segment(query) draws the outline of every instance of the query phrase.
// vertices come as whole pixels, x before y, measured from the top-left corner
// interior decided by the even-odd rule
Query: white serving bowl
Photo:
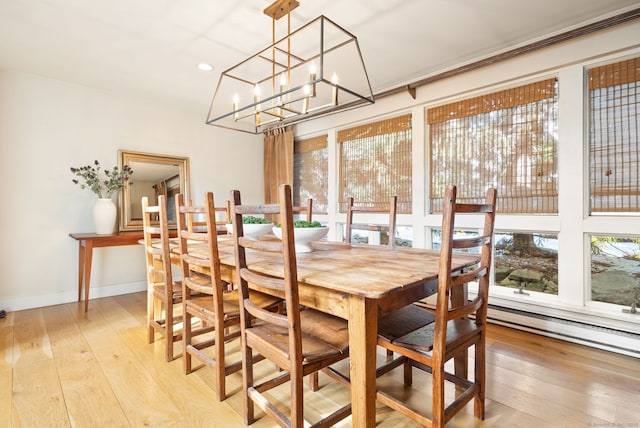
[[[273,223],[264,224],[252,223],[243,224],[243,228],[244,236],[252,239],[256,239],[264,235],[269,233],[273,227]],[[228,234],[233,234],[233,224],[227,223],[226,226]]]
[[[294,228],[294,237],[296,252],[301,253],[310,252],[314,250],[311,247],[311,242],[319,240],[327,235],[329,228],[325,226],[321,227],[303,228]],[[280,239],[282,238],[282,227],[273,227],[273,232],[276,237]]]

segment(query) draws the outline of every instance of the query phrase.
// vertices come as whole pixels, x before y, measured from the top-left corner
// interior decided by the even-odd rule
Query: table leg
[[[468,349],[466,348],[462,351],[454,356],[454,371],[457,376],[468,378]],[[466,284],[460,287],[454,287],[451,291],[451,297],[452,307],[463,306],[468,300],[468,289]]]
[[[375,427],[376,402],[376,358],[377,336],[377,305],[375,301],[356,296],[352,296],[350,300],[349,313],[350,377],[351,385],[352,415],[352,422],[354,427]]]
[[[78,268],[78,302],[82,302],[82,295],[84,276],[85,251],[84,241],[79,240],[78,243],[79,247]]]
[[[85,259],[84,268],[84,284],[85,312],[89,311],[88,310],[89,294],[90,289],[91,271],[92,263],[93,243],[91,240],[85,241],[85,252],[84,261]]]

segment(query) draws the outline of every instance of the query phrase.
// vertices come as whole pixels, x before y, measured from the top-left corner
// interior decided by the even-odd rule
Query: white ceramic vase
[[[99,198],[93,208],[93,214],[96,234],[105,235],[112,234],[114,230],[117,212],[115,203],[109,198]]]

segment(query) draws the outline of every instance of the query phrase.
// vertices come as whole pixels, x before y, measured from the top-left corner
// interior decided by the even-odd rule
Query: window
[[[411,159],[412,149],[411,114],[400,116],[339,131],[336,137],[340,147],[339,212],[346,212],[347,199],[352,196],[357,203],[384,204],[388,204],[389,198],[394,195],[398,197],[397,212],[401,214],[411,213],[412,203],[412,164]]]
[[[427,114],[431,154],[431,179],[430,190],[431,212],[441,212],[445,185],[454,184],[458,186],[458,194],[461,202],[480,203],[484,200],[487,187],[497,187],[499,197],[498,212],[505,213],[538,214],[557,214],[557,83],[554,78],[542,81],[428,109]]]
[[[591,300],[627,306],[640,305],[640,237],[615,237],[590,235],[591,249]]]
[[[496,231],[495,236],[494,277],[495,284],[507,287],[515,288],[520,295],[530,291],[558,295],[558,234],[545,233],[517,233]]]
[[[493,277],[496,285],[512,288],[519,294],[525,294],[531,291],[554,295],[558,295],[558,240],[557,234],[527,233],[517,233],[496,231],[494,238],[495,244]],[[435,228],[431,230],[432,246],[433,250],[439,250],[441,242],[441,229]],[[454,230],[454,239],[469,237],[478,235],[478,230]]]
[[[590,68],[587,72],[589,109],[589,174],[590,214],[607,215],[624,213],[628,215],[640,213],[640,123],[640,57]],[[636,236],[615,236],[602,229],[602,233],[590,235],[591,261],[590,285],[592,301],[628,306],[640,304],[640,238]]]
[[[589,96],[590,194],[591,213],[615,212],[640,213],[640,124],[640,57],[628,60],[592,68],[588,70]]]
[[[293,204],[298,206],[303,205],[307,199],[313,198],[313,211],[319,213],[327,213],[328,206],[327,202],[328,186],[328,158],[327,135],[322,135],[317,137],[296,141],[294,143],[294,170],[293,193]]]
[[[497,187],[499,197],[498,212],[510,214],[557,214],[557,146],[558,142],[557,129],[558,116],[557,83],[554,78],[433,108],[427,110],[431,156],[430,212],[441,212],[445,185],[457,184],[460,202],[480,203],[484,200],[487,187]],[[557,295],[558,283],[557,234],[504,231],[496,232],[494,281],[496,285],[515,288],[518,293],[538,292]],[[432,236],[436,244],[437,236]]]

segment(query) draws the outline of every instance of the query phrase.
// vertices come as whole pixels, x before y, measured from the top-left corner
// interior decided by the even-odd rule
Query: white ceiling
[[[271,19],[261,12],[272,0],[0,0],[0,70],[19,70],[111,91],[157,95],[193,105],[206,113],[220,73],[271,44]],[[292,30],[320,15],[324,15],[357,36],[374,93],[409,83],[447,69],[640,7],[640,2],[630,0],[384,0],[300,0],[300,6],[292,12]],[[202,61],[216,66],[213,72],[200,72],[195,66]],[[286,18],[277,23],[278,31],[286,30]]]

